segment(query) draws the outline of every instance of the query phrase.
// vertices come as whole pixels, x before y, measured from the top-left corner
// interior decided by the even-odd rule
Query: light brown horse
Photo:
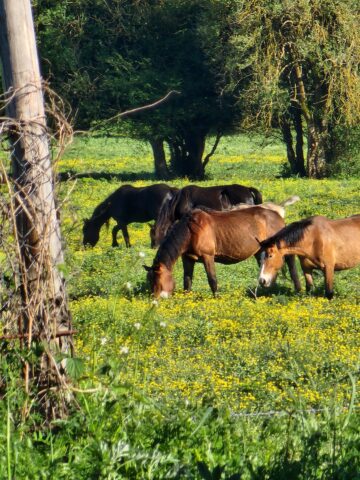
[[[283,264],[283,257],[290,254],[298,255],[305,278],[307,292],[313,287],[312,269],[319,269],[323,271],[325,278],[325,294],[330,300],[334,295],[333,288],[334,271],[348,269],[360,264],[360,215],[355,215],[344,219],[332,220],[322,216],[315,216],[290,224],[271,237],[259,243],[265,252],[264,261],[261,268],[259,279],[259,283],[264,286],[269,286]]]
[[[238,263],[254,255],[260,263],[259,244],[256,238],[264,240],[284,227],[284,221],[278,213],[271,210],[259,207],[254,207],[246,210],[221,212],[210,210],[205,211],[197,209],[182,217],[172,228],[160,246],[151,267],[143,266],[147,270],[152,292],[157,297],[168,297],[174,290],[175,284],[172,274],[173,267],[177,259],[182,256],[184,272],[184,290],[191,289],[195,261],[203,262],[207,274],[208,282],[214,295],[217,290],[217,282],[214,262],[229,264]],[[286,258],[289,268],[291,277],[297,290],[301,289],[295,266],[294,255]]]

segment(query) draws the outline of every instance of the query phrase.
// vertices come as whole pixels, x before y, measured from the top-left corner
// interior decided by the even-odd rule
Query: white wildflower
[[[129,353],[129,348],[126,346],[122,346],[120,349],[120,353],[125,355]]]
[[[126,289],[130,291],[132,289],[132,285],[131,282],[126,282],[125,285]]]
[[[138,331],[141,327],[141,324],[138,322],[137,321],[134,325],[134,326]]]
[[[103,337],[102,337],[100,342],[103,347],[107,342],[107,338]]]
[[[139,253],[139,257],[141,258],[145,258],[145,253],[141,251]]]
[[[167,326],[166,322],[161,321],[159,324],[162,328],[165,328]]]
[[[158,306],[158,302],[155,298],[151,303],[153,304],[151,305]]]

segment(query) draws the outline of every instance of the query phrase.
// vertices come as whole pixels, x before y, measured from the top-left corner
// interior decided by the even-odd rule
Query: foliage
[[[231,97],[220,92],[219,76],[222,62],[215,62],[207,48],[209,37],[216,36],[216,32],[207,28],[205,13],[209,7],[208,2],[195,0],[143,1],[124,2],[117,0],[109,5],[106,1],[91,2],[84,0],[55,2],[47,0],[37,0],[36,5],[39,47],[45,76],[50,78],[55,89],[69,101],[77,115],[77,126],[85,129],[91,125],[110,133],[124,133],[143,140],[161,139],[169,144],[173,171],[181,175],[203,175],[202,161],[204,140],[207,134],[230,131],[234,127],[238,112]],[[105,121],[122,110],[149,104],[174,88],[181,94],[155,110],[137,114],[124,121],[114,118],[111,122]]]
[[[70,101],[76,114],[78,127],[86,128],[90,125],[112,134],[124,133],[138,139],[160,142],[160,151],[154,152],[155,163],[164,156],[163,141],[168,143],[173,173],[181,176],[204,177],[204,142],[207,135],[230,133],[241,123],[243,128],[273,131],[274,127],[282,130],[292,174],[320,177],[336,171],[333,166],[340,157],[334,157],[337,143],[341,144],[341,158],[349,156],[348,142],[339,141],[339,129],[347,138],[359,125],[360,57],[358,33],[359,9],[357,0],[283,2],[279,0],[263,0],[259,2],[246,2],[239,0],[167,0],[115,1],[61,0],[36,0],[35,5],[39,45],[45,77],[50,79],[57,91]],[[120,122],[115,116],[122,110],[150,103],[174,89],[182,93],[155,110],[140,113]],[[157,173],[167,176],[167,167],[165,162]],[[307,148],[307,166],[304,160],[303,148]],[[303,143],[304,134],[309,141]]]
[[[54,424],[52,429],[38,427],[38,419],[31,414],[24,420],[20,415],[27,403],[17,381],[22,351],[16,351],[11,359],[1,350],[1,377],[7,381],[7,392],[0,403],[0,477],[7,478],[9,469],[12,477],[68,479],[111,478],[191,478],[292,479],[357,478],[359,469],[359,403],[357,394],[359,383],[359,269],[336,273],[336,298],[331,303],[323,298],[323,280],[321,275],[315,278],[317,288],[313,296],[295,295],[289,278],[280,277],[273,291],[257,291],[257,299],[253,297],[258,271],[253,259],[234,266],[216,266],[220,288],[219,297],[212,299],[202,266],[196,267],[193,294],[181,293],[181,265],[176,266],[177,289],[173,298],[155,303],[149,298],[142,263],[150,263],[155,253],[149,246],[148,225],[132,224],[129,228],[134,248],[110,248],[110,233],[103,228],[99,244],[93,249],[83,249],[81,242],[81,220],[92,212],[95,206],[131,175],[134,185],[148,185],[152,180],[150,151],[136,143],[103,139],[78,140],[58,166],[61,172],[71,170],[83,173],[84,178],[60,184],[61,198],[67,198],[69,188],[74,188],[62,211],[63,232],[67,245],[66,273],[74,322],[77,360],[69,367],[73,372],[76,403],[70,417]],[[349,215],[359,210],[359,178],[316,180],[278,177],[285,158],[280,144],[266,144],[262,138],[225,138],[214,162],[209,165],[207,184],[238,182],[259,187],[266,200],[282,200],[297,193],[302,200],[287,209],[288,221],[319,213],[334,217]],[[93,178],[95,174],[110,175],[102,179]]]
[[[325,1],[308,1],[290,2],[264,0],[260,2],[235,1],[236,5],[229,40],[233,53],[227,57],[227,70],[231,80],[229,85],[238,92],[240,104],[245,111],[243,117],[245,124],[252,128],[260,126],[270,128],[281,125],[296,112],[300,113],[303,122],[306,126],[308,141],[307,169],[309,176],[320,176],[326,173],[324,166],[316,166],[317,158],[323,155],[328,164],[331,159],[331,149],[337,137],[332,138],[338,125],[343,131],[359,124],[360,78],[359,74],[360,56],[358,31],[357,26],[360,14],[358,2],[353,0]],[[298,122],[296,128],[302,143],[302,124]]]

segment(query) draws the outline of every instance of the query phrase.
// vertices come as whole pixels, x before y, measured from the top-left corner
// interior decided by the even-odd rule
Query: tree
[[[302,157],[303,128],[307,138],[306,172],[309,177],[320,178],[326,175],[331,158],[332,137],[338,125],[350,129],[360,123],[360,77],[359,73],[360,57],[360,45],[358,29],[360,14],[359,4],[354,0],[301,0],[295,3],[279,0],[263,0],[259,2],[235,1],[234,16],[236,23],[232,28],[230,42],[233,47],[233,55],[227,58],[227,72],[232,80],[232,86],[238,93],[240,103],[246,111],[243,117],[247,126],[267,128],[280,127],[287,147],[289,161],[295,174],[305,172]],[[292,126],[296,133],[296,148],[293,149]]]
[[[84,128],[94,125],[111,133],[121,133],[150,142],[153,148],[156,171],[161,176],[167,176],[169,166],[175,174],[202,178],[208,158],[204,164],[205,140],[209,134],[219,135],[231,131],[236,123],[239,110],[235,108],[232,96],[221,92],[220,66],[224,59],[215,62],[206,46],[212,37],[217,37],[217,30],[208,25],[209,11],[212,4],[205,0],[149,0],[125,2],[114,0],[110,5],[105,1],[90,2],[86,0],[62,1],[37,0],[37,25],[44,70],[56,88],[73,106],[77,113],[77,127]],[[180,91],[181,95],[155,111],[140,113],[126,121],[107,123],[103,122],[122,110],[149,103],[173,89]],[[168,144],[171,157],[170,165],[166,163],[164,141]]]
[[[59,224],[55,205],[54,182],[49,149],[41,80],[37,56],[30,0],[0,0],[0,49],[8,115],[9,119],[1,119],[8,128],[9,137],[12,147],[13,209],[16,222],[15,233],[19,255],[19,286],[22,304],[21,312],[17,312],[19,326],[19,338],[25,338],[28,350],[34,343],[45,346],[40,363],[32,366],[30,374],[29,362],[25,362],[25,376],[26,388],[28,392],[31,378],[40,390],[49,394],[49,389],[61,387],[65,380],[65,372],[55,360],[55,353],[61,352],[70,353],[71,345],[70,335],[67,339],[61,335],[68,332],[71,322],[67,302],[64,280],[58,267],[63,263],[63,256]],[[64,403],[53,402],[54,396],[45,396],[43,406],[49,419],[62,413],[65,407]]]

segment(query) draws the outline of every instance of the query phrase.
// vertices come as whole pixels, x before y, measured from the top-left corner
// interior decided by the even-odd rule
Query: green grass
[[[8,393],[0,408],[4,420],[0,425],[0,478],[17,478],[96,479],[207,479],[211,478],[272,479],[360,479],[358,394],[359,378],[359,268],[339,273],[335,276],[335,298],[331,303],[323,298],[323,277],[315,276],[316,289],[313,295],[295,294],[289,278],[280,276],[277,286],[269,291],[259,290],[257,300],[253,295],[259,270],[254,259],[232,266],[216,265],[220,290],[217,299],[212,297],[202,265],[196,265],[193,294],[181,292],[182,272],[180,263],[174,268],[177,287],[173,298],[154,304],[148,292],[142,263],[151,263],[155,253],[149,246],[148,225],[134,223],[128,228],[134,248],[126,249],[121,238],[119,248],[112,250],[110,234],[104,227],[97,247],[83,250],[81,234],[82,222],[105,197],[125,182],[146,186],[154,182],[151,152],[147,145],[125,139],[76,139],[57,167],[60,172],[82,172],[84,177],[59,184],[59,195],[63,200],[62,225],[66,251],[66,275],[76,335],[76,355],[83,360],[84,372],[74,383],[85,392],[76,394],[76,404],[68,419],[58,422],[52,430],[38,428],[35,413],[23,422],[19,413],[24,402],[15,369],[20,357],[10,358],[2,353],[1,374],[7,379]],[[204,185],[235,182],[260,188],[265,200],[280,201],[296,193],[302,200],[287,209],[287,222],[315,214],[323,214],[333,218],[360,212],[359,178],[315,180],[281,177],[285,160],[284,148],[278,143],[266,144],[261,138],[233,137],[224,139],[209,165]],[[186,178],[171,182],[178,186],[187,185]]]

